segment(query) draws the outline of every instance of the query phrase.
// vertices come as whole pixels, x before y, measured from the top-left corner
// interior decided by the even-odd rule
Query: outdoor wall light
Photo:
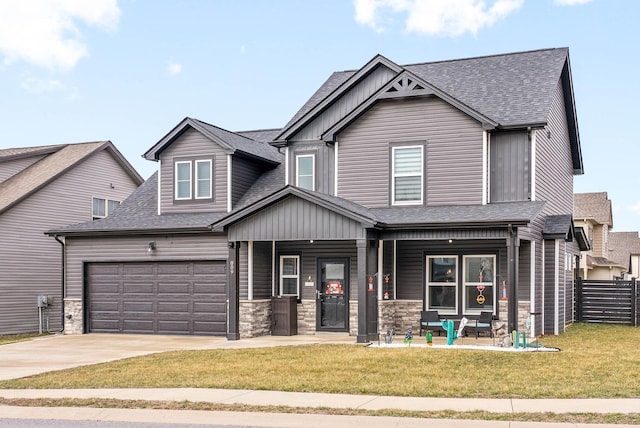
[[[147,250],[150,254],[151,253],[156,250],[156,243],[155,241],[151,241],[148,243]]]

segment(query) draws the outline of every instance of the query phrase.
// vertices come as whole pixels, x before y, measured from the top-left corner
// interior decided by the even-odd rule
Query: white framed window
[[[191,161],[180,161],[175,163],[175,200],[187,200],[192,198],[192,165]]]
[[[280,268],[279,295],[295,295],[300,297],[300,256],[296,255],[284,255],[280,257]]]
[[[212,196],[212,160],[196,160],[195,163],[196,189],[195,194],[196,199],[210,199]]]
[[[210,199],[213,197],[213,163],[212,159],[194,160],[175,161],[175,189],[174,196],[175,200]]]
[[[120,201],[112,200],[101,198],[97,198],[93,197],[92,200],[92,216],[93,220],[104,218],[109,215],[120,205]]]
[[[463,305],[465,314],[478,314],[482,311],[489,311],[495,314],[495,292],[496,288],[495,267],[495,255],[469,255],[463,257]]]
[[[392,183],[391,188],[393,205],[419,205],[423,203],[423,176],[424,172],[423,161],[423,145],[416,145],[414,146],[402,146],[392,147]]]
[[[296,155],[296,186],[310,190],[315,190],[315,155],[311,154],[306,155]]]
[[[458,310],[458,256],[426,256],[426,308],[432,310],[436,310],[442,314],[457,314]]]

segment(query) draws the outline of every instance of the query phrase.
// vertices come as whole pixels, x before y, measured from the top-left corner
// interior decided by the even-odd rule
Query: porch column
[[[358,324],[357,343],[368,343],[367,324],[367,285],[368,281],[367,274],[367,241],[363,239],[356,240],[357,254],[358,300]]]
[[[515,229],[509,224],[507,242],[507,267],[508,289],[508,333],[518,329],[518,301],[517,288],[518,253],[516,244],[517,238],[517,229]]]
[[[239,278],[238,259],[240,242],[228,242],[228,250],[227,271],[228,285],[227,299],[228,309],[228,323],[227,340],[240,340],[239,323]]]
[[[377,276],[382,276],[381,271],[378,267],[378,240],[367,240],[367,246],[366,248],[367,258],[367,337],[368,341],[374,341],[378,339],[378,280]],[[368,280],[373,279],[372,286]]]

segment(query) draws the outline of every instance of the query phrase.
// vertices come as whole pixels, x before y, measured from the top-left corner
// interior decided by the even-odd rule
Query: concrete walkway
[[[183,401],[266,406],[319,407],[372,410],[395,409],[414,411],[437,410],[469,411],[478,410],[500,413],[540,412],[567,413],[640,413],[640,399],[480,399],[417,397],[404,397],[241,390],[175,388],[169,389],[110,389],[0,390],[0,398],[110,398],[126,400]],[[327,343],[355,343],[355,338],[338,334],[280,337],[267,337],[229,341],[222,338],[91,334],[74,336],[51,336],[18,343],[0,346],[0,379],[10,379],[55,370],[158,352],[185,349],[223,349]],[[273,417],[263,413],[207,412],[120,409],[56,408],[28,408],[0,406],[0,418],[23,418],[117,420],[170,422],[175,419],[181,423],[216,423],[243,426],[285,427],[292,426],[360,426],[370,428],[381,426],[411,427],[426,426],[455,427],[469,426],[469,421],[398,418],[278,414]],[[552,424],[481,421],[474,421],[472,425],[500,427],[565,426],[569,424]]]

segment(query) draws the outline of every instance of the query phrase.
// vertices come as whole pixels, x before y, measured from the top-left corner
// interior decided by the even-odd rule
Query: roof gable
[[[157,161],[161,153],[188,129],[194,129],[219,146],[226,152],[230,154],[239,154],[258,159],[273,164],[277,164],[281,162],[282,158],[276,149],[270,145],[264,142],[258,141],[243,135],[226,130],[196,119],[186,117],[150,149],[143,156],[145,159]]]
[[[611,202],[608,198],[607,192],[593,192],[591,193],[580,193],[574,194],[574,198],[573,217],[576,219],[591,219],[600,224],[613,227],[612,208]]]
[[[33,154],[49,153],[47,156],[4,181],[0,185],[0,213],[4,212],[48,184],[67,171],[96,153],[107,149],[116,160],[139,186],[144,180],[113,145],[110,141],[98,141],[85,143],[71,144],[56,146],[46,146],[46,149],[29,151]],[[25,154],[29,149],[16,151]],[[51,147],[59,147],[53,152]]]

